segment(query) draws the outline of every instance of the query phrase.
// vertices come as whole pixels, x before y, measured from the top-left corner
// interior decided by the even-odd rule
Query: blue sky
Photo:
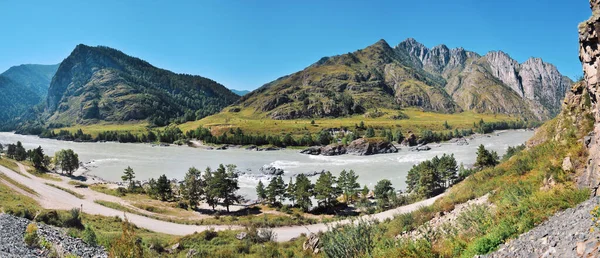
[[[145,1],[138,0],[124,1],[30,1],[2,0],[0,4],[0,21],[2,25],[0,43],[0,72],[14,65],[29,63],[51,64],[60,62],[80,43],[91,45],[105,45],[146,60],[156,66],[176,72],[201,75],[215,80],[230,88],[241,89],[254,89],[276,78],[302,69],[322,57],[350,52],[363,48],[383,38],[393,47],[410,36],[429,47],[442,44],[452,47],[461,47],[483,54],[491,50],[503,50],[521,63],[533,55],[556,65],[562,73],[573,78],[582,74],[578,56],[578,23],[587,19],[591,13],[586,0],[456,0],[336,1]]]

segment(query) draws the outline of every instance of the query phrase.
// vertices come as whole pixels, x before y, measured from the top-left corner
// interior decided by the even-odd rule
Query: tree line
[[[121,179],[128,184],[127,191],[132,192],[142,192],[147,194],[152,198],[164,201],[180,201],[180,207],[185,208],[190,207],[195,209],[202,200],[212,207],[213,211],[217,205],[224,205],[229,213],[230,206],[241,202],[242,197],[236,194],[239,189],[238,176],[235,165],[230,164],[225,166],[222,163],[215,171],[208,167],[203,173],[194,167],[190,167],[183,179],[175,190],[170,180],[163,174],[156,179],[152,178],[148,181],[148,186],[144,189],[139,181],[135,181],[135,173],[131,167],[126,168]]]
[[[424,161],[414,166],[409,170],[406,181],[408,193],[414,194],[419,198],[430,198],[443,192],[455,184],[463,180],[470,175],[485,168],[496,166],[499,162],[498,154],[494,151],[488,151],[483,145],[479,145],[477,152],[477,157],[473,169],[466,169],[461,163],[460,170],[453,155],[448,155],[444,154],[440,157],[436,156],[433,159]]]
[[[78,155],[72,149],[61,150],[55,153],[54,158],[52,158],[44,153],[43,147],[39,146],[33,149],[26,150],[20,141],[15,144],[6,144],[6,157],[19,161],[23,161],[27,160],[32,163],[37,172],[46,172],[50,164],[54,164],[56,168],[60,168],[63,173],[70,175],[79,168],[79,160]],[[0,152],[4,151],[4,146],[0,145]]]

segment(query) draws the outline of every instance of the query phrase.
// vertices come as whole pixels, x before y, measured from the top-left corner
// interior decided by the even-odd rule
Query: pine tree
[[[374,127],[369,127],[366,132],[365,136],[366,138],[370,138],[375,137],[375,132],[373,128]]]
[[[239,190],[238,178],[238,174],[236,172],[236,166],[230,163],[227,167],[224,180],[224,185],[223,189],[220,193],[219,197],[223,200],[223,203],[226,207],[227,212],[231,211],[229,210],[230,205],[239,203],[241,197],[238,195],[236,195],[237,190]],[[218,171],[222,168],[222,164],[217,171]]]
[[[135,175],[134,170],[130,167],[129,166],[124,170],[124,174],[121,178],[124,182],[128,182],[128,187],[130,191],[133,191],[135,187],[134,181]]]
[[[319,202],[319,204],[323,204],[323,206],[327,208],[332,207],[339,193],[339,191],[336,185],[336,181],[335,177],[328,170],[327,172],[321,174],[316,183],[314,189],[316,198]]]
[[[387,206],[389,203],[390,198],[392,194],[395,194],[394,189],[392,186],[391,182],[387,179],[383,179],[378,182],[377,183],[374,189],[374,191],[375,195],[379,202],[379,205],[383,207]]]
[[[309,179],[303,174],[301,174],[296,177],[295,190],[295,194],[294,194],[296,201],[297,206],[301,208],[305,211],[308,211],[311,206],[312,206],[311,197],[313,194],[313,189],[314,187]]]
[[[287,186],[286,192],[285,194],[285,198],[289,199],[292,203],[292,206],[296,205],[295,204],[295,187],[296,187],[294,183],[293,182],[292,178],[290,176],[290,180]]]
[[[217,189],[218,187],[214,180],[213,173],[210,168],[211,167],[207,167],[203,175],[203,180],[205,183],[204,194],[205,192],[205,200],[208,205],[212,207],[213,211],[215,208],[218,203],[218,193]]]
[[[485,149],[486,148],[482,145],[481,144],[478,148],[476,161],[474,165],[474,167],[480,170],[487,167],[492,167],[498,164],[499,162],[499,158],[496,152],[494,151],[491,152]]]
[[[284,182],[281,176],[277,176],[272,178],[268,186],[267,187],[267,199],[270,204],[273,205],[277,204],[278,200],[280,203],[283,199],[285,194],[286,187]]]
[[[194,167],[191,167],[186,174],[182,183],[181,184],[181,190],[183,199],[187,200],[190,207],[196,207],[201,199],[203,194],[203,187],[202,176],[200,171]]]
[[[266,200],[267,196],[264,184],[263,185],[262,181],[259,181],[259,182],[256,188],[257,197],[258,197],[260,201]]]
[[[167,178],[166,175],[162,174],[158,179],[156,185],[157,189],[157,193],[161,201],[166,201],[171,199],[173,194],[170,182]]]
[[[348,171],[347,173],[344,169],[340,174],[338,181],[338,185],[343,194],[343,198],[345,203],[352,202],[353,197],[354,198],[355,198],[360,188],[360,184],[357,182],[358,178],[358,177],[353,170]]]

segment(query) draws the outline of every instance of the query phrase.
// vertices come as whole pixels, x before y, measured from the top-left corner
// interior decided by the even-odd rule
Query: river
[[[255,187],[258,182],[259,168],[265,165],[271,165],[285,170],[285,182],[289,182],[289,177],[299,173],[327,170],[337,176],[343,169],[354,170],[359,176],[359,183],[368,185],[371,190],[380,179],[389,179],[396,189],[404,189],[407,172],[414,164],[445,153],[454,155],[459,164],[472,165],[475,161],[477,148],[481,143],[488,149],[496,151],[501,157],[509,146],[521,145],[532,136],[534,132],[527,130],[507,130],[485,135],[476,135],[468,138],[468,145],[460,146],[454,143],[429,144],[431,151],[414,152],[402,147],[398,153],[367,156],[344,155],[340,156],[313,156],[302,154],[297,150],[263,151],[250,151],[242,149],[208,150],[184,146],[154,147],[150,144],[117,143],[113,142],[95,143],[81,143],[44,139],[34,136],[19,135],[0,131],[0,143],[4,145],[21,141],[26,149],[30,149],[41,145],[47,155],[52,155],[60,149],[73,149],[79,156],[81,162],[88,163],[89,173],[111,181],[119,181],[124,169],[128,166],[134,168],[137,180],[145,180],[166,174],[168,178],[182,179],[189,167],[194,166],[202,171],[208,166],[214,169],[220,164],[236,164],[239,170],[248,174],[240,177],[240,193],[250,199],[255,198]],[[312,177],[313,182],[318,177]]]

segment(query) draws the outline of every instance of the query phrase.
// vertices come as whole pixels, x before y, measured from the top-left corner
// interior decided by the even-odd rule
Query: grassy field
[[[433,131],[447,131],[443,124],[446,120],[452,128],[464,129],[473,128],[473,123],[477,123],[482,119],[487,122],[512,121],[519,119],[513,116],[498,114],[482,114],[471,112],[466,112],[451,114],[447,114],[431,112],[425,112],[418,109],[409,108],[401,111],[410,118],[400,120],[391,118],[398,114],[399,110],[383,109],[378,110],[384,114],[379,117],[373,118],[362,115],[356,115],[349,117],[314,119],[315,124],[311,124],[313,119],[274,120],[266,117],[266,113],[256,114],[250,109],[244,109],[236,113],[225,111],[203,119],[178,125],[183,132],[196,129],[200,126],[210,128],[214,135],[219,135],[231,128],[240,128],[246,133],[254,134],[281,135],[288,133],[299,137],[307,132],[314,134],[324,129],[346,127],[351,129],[362,121],[367,126],[371,126],[377,129],[400,129],[405,133],[409,131],[417,133],[425,129]],[[103,123],[91,125],[84,125],[55,129],[56,134],[60,130],[66,130],[73,133],[80,129],[85,133],[95,137],[101,132],[109,131],[128,132],[138,136],[150,129],[148,122],[134,122],[117,124]],[[154,128],[159,130],[164,128]]]
[[[88,125],[77,125],[70,127],[66,127],[57,129],[53,129],[56,134],[61,130],[66,130],[74,134],[77,130],[81,129],[84,133],[92,135],[92,137],[96,137],[99,133],[107,131],[130,132],[135,135],[139,135],[143,133],[147,133],[149,124],[146,122],[134,122],[130,123],[103,123]]]
[[[326,118],[314,119],[315,125],[311,124],[312,119],[280,120],[275,120],[265,117],[265,114],[257,114],[249,109],[242,109],[239,113],[227,112],[222,112],[212,116],[207,117],[201,120],[185,123],[178,126],[184,132],[195,129],[199,126],[203,126],[207,128],[211,128],[213,135],[219,135],[223,132],[232,128],[241,128],[245,133],[274,135],[279,134],[290,133],[294,135],[302,135],[307,132],[316,133],[324,129],[346,127],[351,128],[363,121],[366,126],[371,126],[377,129],[396,129],[401,128],[403,132],[413,131],[414,132],[419,132],[424,129],[428,129],[434,131],[442,131],[446,130],[443,125],[446,120],[452,128],[472,128],[474,123],[478,122],[482,119],[487,122],[506,121],[512,121],[518,119],[507,115],[493,114],[481,114],[470,112],[465,112],[453,114],[447,114],[430,112],[426,112],[416,109],[405,109],[401,112],[409,116],[409,119],[397,120],[391,117],[398,114],[399,110],[383,109],[378,110],[385,114],[376,118],[369,118],[362,115],[357,115],[349,117],[335,118]]]

